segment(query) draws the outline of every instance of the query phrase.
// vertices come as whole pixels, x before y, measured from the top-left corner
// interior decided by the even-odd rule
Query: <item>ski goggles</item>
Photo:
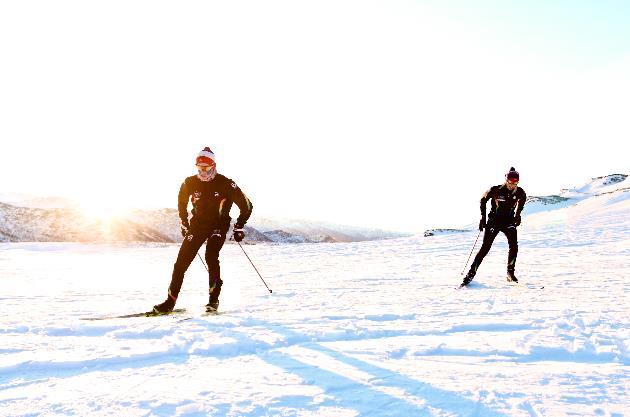
[[[507,178],[507,182],[510,184],[515,185],[519,183],[519,179],[515,178]]]
[[[209,172],[215,168],[215,165],[196,165],[196,167],[198,171]]]

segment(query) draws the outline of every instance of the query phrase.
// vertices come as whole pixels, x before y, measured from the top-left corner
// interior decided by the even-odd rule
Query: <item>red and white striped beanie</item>
[[[215,156],[211,149],[209,147],[205,147],[198,155],[196,159],[196,165],[215,165]]]

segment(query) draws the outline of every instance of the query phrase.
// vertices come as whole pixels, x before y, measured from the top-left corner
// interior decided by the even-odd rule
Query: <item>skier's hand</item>
[[[233,231],[233,238],[236,242],[240,242],[244,239],[245,235],[245,233],[243,229],[241,228],[237,228],[236,225]]]
[[[181,233],[183,237],[186,237],[189,231],[190,226],[189,225],[187,222],[180,222],[180,227]]]
[[[486,226],[486,221],[485,217],[483,217],[480,219],[479,226],[479,231],[482,231]]]
[[[521,223],[521,218],[520,214],[518,215],[516,215],[514,220],[514,224],[515,226],[519,226]]]

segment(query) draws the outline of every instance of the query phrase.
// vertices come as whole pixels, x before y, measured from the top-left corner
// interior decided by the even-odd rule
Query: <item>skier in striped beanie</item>
[[[230,212],[232,205],[236,204],[240,212],[233,229],[233,239],[239,243],[246,236],[243,229],[252,212],[253,207],[251,202],[233,180],[217,173],[215,154],[207,146],[198,153],[195,162],[197,174],[186,178],[180,188],[178,199],[178,210],[182,235],[184,239],[175,262],[166,300],[153,308],[153,314],[165,314],[173,310],[182,285],[185,273],[197,254],[202,245],[206,243],[205,257],[209,274],[209,301],[205,308],[209,312],[217,312],[222,283],[220,272],[219,253],[225,241],[231,223]],[[189,220],[188,207],[189,201],[192,205],[192,216]]]

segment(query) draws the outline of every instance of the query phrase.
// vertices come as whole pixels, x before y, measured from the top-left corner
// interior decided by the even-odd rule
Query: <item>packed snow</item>
[[[519,231],[518,286],[505,281],[506,239],[500,234],[470,287],[455,290],[478,231],[367,242],[281,245],[245,245],[247,252],[274,292],[270,295],[237,245],[225,245],[221,256],[224,285],[219,316],[201,315],[207,299],[207,278],[202,263],[195,260],[188,273],[177,305],[188,310],[179,315],[90,321],[84,319],[144,311],[164,299],[178,244],[0,243],[0,277],[2,284],[0,326],[0,416],[551,416],[630,416],[630,332],[627,321],[630,316],[630,192],[618,183],[611,192],[593,193],[555,210],[537,211],[525,217]]]

